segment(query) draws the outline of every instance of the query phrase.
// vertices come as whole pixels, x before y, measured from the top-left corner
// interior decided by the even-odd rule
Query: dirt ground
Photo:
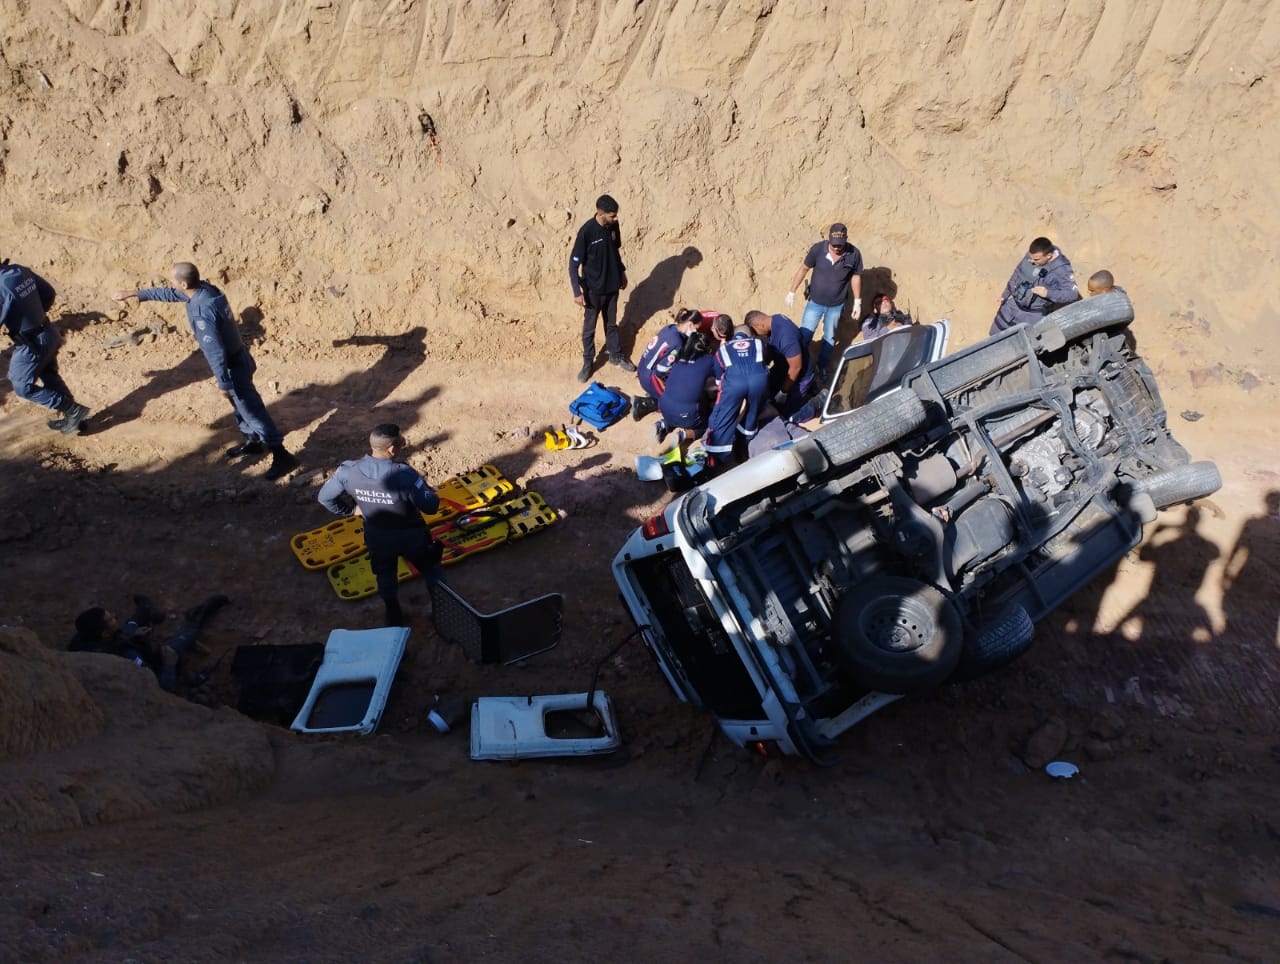
[[[580,4],[482,5],[242,4],[214,21],[184,5],[68,3],[40,11],[6,0],[0,178],[7,255],[36,267],[58,287],[63,375],[94,411],[84,435],[66,440],[0,382],[0,960],[545,961],[578,960],[1274,960],[1280,943],[1280,438],[1270,222],[1280,198],[1272,171],[1249,169],[1269,124],[1277,21],[1249,7],[1183,17],[1196,48],[1180,52],[1166,17],[1128,24],[1136,47],[1117,42],[1115,2],[1073,6],[1050,42],[995,2],[957,5],[914,33],[892,13],[803,15],[785,5],[616,4],[579,38]],[[665,489],[635,478],[633,456],[652,450],[651,421],[618,423],[582,452],[546,452],[541,431],[567,420],[580,356],[563,261],[586,204],[580,184],[619,184],[632,274],[623,344],[634,354],[673,303],[776,309],[799,254],[837,210],[924,317],[952,316],[957,345],[979,340],[1027,229],[1008,209],[1016,195],[1086,268],[1114,266],[1140,309],[1134,330],[1162,385],[1175,434],[1196,457],[1218,462],[1225,487],[1207,501],[1163,513],[1142,547],[1040,624],[1032,651],[999,675],[892,705],[841,738],[839,766],[758,757],[731,746],[702,713],[675,700],[648,654],[633,640],[604,662],[598,679],[617,710],[625,751],[598,761],[471,762],[466,731],[439,735],[424,720],[432,697],[577,692],[631,630],[607,567],[629,530],[665,504]],[[566,597],[563,642],[520,666],[476,666],[432,630],[420,584],[402,590],[412,633],[383,724],[370,738],[303,738],[238,715],[230,661],[237,646],[323,642],[330,629],[378,626],[377,601],[345,602],[291,556],[289,537],[330,520],[314,498],[321,481],[383,420],[403,425],[411,462],[433,483],[488,462],[562,512],[552,528],[449,568],[449,582],[483,611],[552,591]],[[109,290],[160,280],[177,246],[229,293],[260,366],[256,380],[302,467],[279,484],[261,479],[267,463],[224,461],[235,426],[176,305],[114,306]],[[94,603],[122,610],[142,591],[173,615],[217,590],[232,598],[206,631],[208,682],[178,699],[121,659],[63,653],[75,613]],[[826,128],[833,96],[814,94],[813,50],[849,60],[864,115],[845,145],[869,178],[868,198],[821,194],[834,171],[788,123]],[[1021,81],[1048,76],[1076,126],[1033,176],[1016,132],[1033,129],[1037,98]],[[948,55],[956,73],[892,84],[875,52],[896,43],[906,59]],[[1017,51],[985,62],[964,38],[982,28]],[[467,43],[468,30],[523,53],[496,65]],[[1221,292],[1209,276],[1233,258],[1250,272]],[[1078,777],[1054,781],[1040,767],[1051,758],[1077,763]],[[411,51],[397,17],[428,23]],[[1194,102],[1213,106],[1212,130],[1194,127]],[[607,365],[596,376],[630,390],[631,378]],[[179,125],[165,105],[201,108]],[[909,239],[901,222],[937,225]]]

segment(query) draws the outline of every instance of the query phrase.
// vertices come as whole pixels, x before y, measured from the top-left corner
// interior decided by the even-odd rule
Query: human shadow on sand
[[[148,371],[144,373],[148,380],[122,398],[91,414],[84,430],[85,434],[97,434],[126,424],[140,417],[147,403],[164,395],[212,377],[206,360],[200,351],[195,350],[177,365],[171,368]]]
[[[53,319],[54,325],[64,333],[77,332],[89,327],[102,323],[117,320],[101,311],[89,310],[88,311],[66,312],[62,313]]]
[[[126,424],[139,418],[147,403],[166,394],[213,377],[203,353],[194,349],[182,362],[172,368],[155,370],[144,373],[148,381],[122,398],[93,413],[85,429],[86,434],[97,433]],[[239,327],[243,343],[251,349],[264,339],[263,314],[257,307],[248,307],[241,313]],[[85,312],[63,316],[59,323],[68,318],[86,319],[80,325],[96,323],[108,317],[99,312]]]
[[[1272,490],[1265,495],[1265,513],[1246,520],[1234,545],[1226,557],[1223,576],[1223,608],[1227,631],[1238,641],[1253,645],[1275,647],[1280,641],[1280,593],[1276,589],[1280,578],[1280,491]]]
[[[1121,630],[1129,620],[1139,619],[1143,636],[1150,636],[1157,628],[1161,637],[1170,639],[1181,638],[1191,642],[1209,642],[1215,634],[1209,614],[1196,597],[1205,583],[1208,569],[1220,554],[1219,547],[1199,533],[1201,510],[1193,506],[1188,508],[1181,523],[1158,522],[1139,552],[1139,559],[1154,565],[1153,586],[1159,580],[1160,591],[1146,593],[1115,625]]]
[[[656,264],[648,275],[630,290],[619,324],[620,344],[624,354],[630,355],[635,346],[637,334],[654,315],[673,307],[675,296],[683,280],[685,271],[696,267],[702,263],[702,254],[696,247],[687,246],[678,254],[663,259]]]
[[[403,333],[356,335],[331,341],[334,349],[381,347],[384,351],[370,364],[356,363],[338,382],[322,386],[310,385],[293,391],[273,404],[273,411],[278,409],[281,430],[285,432],[321,420],[322,424],[311,433],[303,447],[296,453],[305,470],[328,467],[334,451],[351,451],[345,458],[357,458],[366,446],[369,431],[377,422],[394,422],[407,431],[411,430],[421,406],[437,397],[440,388],[433,387],[411,398],[387,401],[404,380],[421,366],[426,356],[426,327],[417,326]],[[412,439],[418,444],[438,444],[445,439],[441,436],[430,440]],[[363,413],[356,418],[350,415],[357,410]]]

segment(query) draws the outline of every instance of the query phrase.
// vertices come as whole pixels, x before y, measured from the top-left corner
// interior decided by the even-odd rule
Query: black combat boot
[[[67,398],[57,409],[64,417],[46,422],[48,427],[65,435],[73,435],[78,433],[90,410],[85,406],[77,403]]]
[[[296,457],[291,454],[281,445],[275,445],[270,450],[273,457],[272,462],[264,476],[265,480],[274,481],[284,477],[298,467],[299,463]]]
[[[658,401],[646,395],[637,395],[632,402],[632,411],[633,419],[638,421],[658,409]]]
[[[224,457],[231,459],[264,454],[267,450],[266,445],[254,436],[245,435],[242,442],[227,449],[224,453]]]

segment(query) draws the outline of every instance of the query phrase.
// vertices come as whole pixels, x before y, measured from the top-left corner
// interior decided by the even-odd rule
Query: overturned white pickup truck
[[[920,326],[847,350],[833,382],[822,427],[811,435],[758,456],[678,498],[634,533],[614,559],[613,572],[628,610],[676,694],[711,711],[734,743],[777,748],[828,763],[834,737],[897,697],[993,672],[1027,649],[1039,619],[1135,546],[1159,509],[1207,495],[1222,484],[1214,463],[1193,462],[1169,433],[1159,392],[1127,329],[1134,309],[1119,291],[1066,306],[1035,327],[1015,328],[936,361],[946,326]]]

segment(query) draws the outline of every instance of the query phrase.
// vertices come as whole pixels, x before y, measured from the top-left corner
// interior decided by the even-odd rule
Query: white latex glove
[[[860,297],[854,297],[852,308],[852,313],[855,318],[860,317],[862,303]]]
[[[784,306],[788,308],[792,307],[794,305],[795,297],[795,293],[789,291],[784,298]]]

